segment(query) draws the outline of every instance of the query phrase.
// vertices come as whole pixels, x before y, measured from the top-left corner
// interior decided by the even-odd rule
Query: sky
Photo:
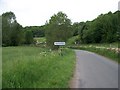
[[[66,14],[67,14],[68,18],[74,23],[75,22],[90,21],[96,18],[97,18],[98,15],[108,13],[109,11],[114,12],[118,10],[118,3],[120,0],[0,0],[0,16],[3,13],[11,11],[16,15],[17,22],[21,24],[23,27],[28,26],[40,26],[45,24],[45,22],[49,20],[52,15],[59,13],[57,12],[61,11]]]

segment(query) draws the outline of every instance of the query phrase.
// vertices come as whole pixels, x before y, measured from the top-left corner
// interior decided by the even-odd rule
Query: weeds
[[[68,86],[69,81],[72,76],[74,68],[75,62],[75,54],[72,50],[68,49],[64,49],[63,51],[64,55],[62,56],[59,55],[57,51],[49,51],[48,49],[36,47],[6,47],[8,48],[3,48],[3,80],[2,82],[3,88],[67,88]]]

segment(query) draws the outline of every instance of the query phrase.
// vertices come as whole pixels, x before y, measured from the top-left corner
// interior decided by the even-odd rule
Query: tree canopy
[[[54,46],[54,42],[68,41],[67,40],[68,38],[72,36],[71,20],[67,18],[67,15],[62,12],[58,12],[58,13],[52,16],[47,24],[46,33],[46,38],[47,44],[50,48],[54,49],[58,49],[58,46]]]
[[[119,41],[120,35],[120,11],[117,11],[113,13],[111,12],[107,12],[109,13],[99,15],[98,17],[91,21],[81,22],[76,22],[72,24],[71,20],[69,19],[68,18],[66,14],[62,12],[58,12],[57,14],[54,14],[46,24],[41,26],[27,26],[23,28],[22,25],[21,25],[17,22],[15,14],[13,12],[9,12],[3,13],[0,17],[2,20],[2,45],[5,46],[17,46],[23,44],[29,44],[33,43],[33,38],[36,37],[46,37],[47,46],[53,49],[57,49],[59,48],[58,46],[54,46],[54,42],[62,42],[62,41],[66,42],[70,37],[74,37],[78,36],[80,38],[75,39],[76,41],[74,42],[83,43],[110,43]]]
[[[117,42],[118,40],[119,35],[117,34],[120,32],[119,28],[120,24],[120,18],[117,17],[120,16],[120,11],[118,11],[114,13],[110,12],[106,13],[108,14],[102,14],[100,15],[95,19],[91,21],[88,21],[84,23],[83,22],[77,23],[77,26],[75,22],[73,25],[74,29],[76,29],[75,33],[76,32],[79,33],[80,38],[79,42],[84,43],[108,43]]]
[[[2,45],[5,46],[17,46],[25,43],[25,37],[23,29],[23,27],[17,22],[15,14],[12,12],[5,12],[7,13],[3,13],[2,16]]]

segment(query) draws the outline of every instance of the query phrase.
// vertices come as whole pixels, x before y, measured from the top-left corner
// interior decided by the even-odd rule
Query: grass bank
[[[117,44],[115,43],[110,45],[106,44],[95,44],[85,45],[71,46],[70,47],[70,48],[77,49],[85,50],[93,52],[101,55],[111,59],[112,60],[118,63],[120,63],[119,55],[120,53],[115,52],[117,51],[106,49],[112,46],[115,46],[113,47],[117,48]],[[100,47],[105,47],[103,48],[98,48]],[[95,47],[95,45],[96,45],[96,46]]]
[[[72,77],[73,72],[75,64],[75,54],[72,50],[68,49],[64,49],[63,52],[63,56],[60,56],[58,52],[59,51],[49,51],[48,49],[36,47],[4,47],[3,50],[3,62],[2,66],[3,68],[3,72],[2,76],[3,76],[2,82],[3,88],[68,88],[70,78]]]

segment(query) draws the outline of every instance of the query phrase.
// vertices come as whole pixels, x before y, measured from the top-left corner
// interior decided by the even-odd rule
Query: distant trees
[[[75,36],[79,34],[80,24],[81,23],[75,22],[72,26],[73,36]]]
[[[50,48],[54,49],[58,49],[58,46],[54,46],[54,42],[65,41],[67,41],[69,37],[73,36],[72,35],[72,31],[70,18],[69,20],[67,17],[67,15],[61,12],[56,13],[58,14],[53,15],[49,21],[46,25],[47,25],[46,32],[46,38],[47,44]]]
[[[22,27],[21,25],[17,23],[15,15],[13,12],[5,12],[7,13],[3,13],[2,16],[2,44],[5,46],[15,46],[19,45],[22,41],[21,41]]]
[[[120,11],[118,11],[114,13],[110,12],[106,14],[102,14],[97,17],[97,18],[92,21],[88,21],[84,23],[82,21],[81,24],[79,22],[76,26],[76,24],[73,24],[74,29],[76,29],[75,33],[76,32],[78,33],[79,31],[80,40],[78,40],[82,43],[108,43],[117,42],[118,40],[119,35],[118,34],[120,31],[118,28],[119,28],[120,24],[120,18],[117,17],[120,16]],[[78,34],[73,34],[76,35]]]
[[[2,46],[2,15],[0,15],[0,46]]]
[[[29,44],[33,43],[33,35],[32,31],[27,30],[25,33],[25,44]]]
[[[10,45],[13,46],[17,46],[22,44],[24,42],[22,41],[24,37],[22,37],[23,31],[22,30],[22,26],[20,24],[16,23],[15,23],[13,27],[11,28],[10,39]]]
[[[33,35],[33,37],[45,37],[45,27],[47,26],[44,25],[42,26],[29,26],[28,28],[28,26],[24,28],[24,30],[28,30],[32,31]]]
[[[44,37],[45,35],[45,27],[46,27],[45,25],[41,26],[32,26],[28,27],[28,26],[24,28],[17,22],[15,14],[12,12],[5,12],[7,13],[3,13],[0,17],[2,17],[2,45],[5,46],[17,46],[23,44],[32,44],[34,42],[33,37]]]
[[[95,19],[91,21],[73,23],[73,25],[71,25],[71,20],[69,19],[68,18],[66,14],[62,12],[58,12],[57,14],[54,14],[46,24],[41,26],[28,26],[23,28],[17,21],[16,18],[15,14],[13,12],[9,12],[3,13],[0,17],[1,18],[2,16],[2,45],[5,46],[17,46],[23,44],[29,44],[33,43],[34,40],[32,39],[35,37],[46,37],[47,45],[48,46],[53,49],[57,49],[59,48],[58,46],[54,46],[54,42],[61,41],[65,41],[65,43],[68,39],[69,38],[75,36],[75,37],[78,36],[78,37],[75,42],[82,43],[110,43],[119,41],[120,35],[120,11],[116,11],[115,13],[110,12],[106,14],[102,14],[100,15]]]
[[[2,16],[2,45],[5,46],[17,46],[23,44],[27,43],[26,42],[25,37],[24,33],[25,35],[25,31],[23,31],[23,27],[17,22],[15,15],[13,12],[5,12],[7,13],[3,13]],[[29,36],[28,37],[29,39]]]

